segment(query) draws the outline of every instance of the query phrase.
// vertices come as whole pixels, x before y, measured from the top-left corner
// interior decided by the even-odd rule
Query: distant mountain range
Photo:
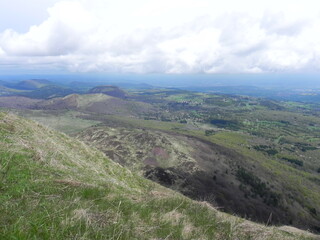
[[[134,78],[130,80],[117,79],[116,76],[114,80],[106,79],[100,79],[96,81],[83,80],[79,81],[52,81],[44,79],[38,79],[24,80],[19,82],[5,81],[0,81],[0,95],[21,95],[34,98],[43,98],[62,97],[72,93],[84,93],[97,86],[117,86],[126,89],[137,90],[141,89],[164,88],[171,88],[202,92],[240,95],[266,98],[283,101],[294,101],[316,103],[320,103],[320,86],[315,79],[303,81],[292,79],[283,79],[276,81],[273,79],[268,80],[267,78],[253,80],[249,75],[247,79],[241,78],[237,80],[230,78],[230,79],[223,77],[220,79],[217,77],[213,80],[208,77],[204,78],[200,77],[196,80],[196,76],[184,78],[180,76],[172,76],[164,78],[154,77],[146,80],[142,75],[140,79]],[[44,88],[40,93],[38,90]]]

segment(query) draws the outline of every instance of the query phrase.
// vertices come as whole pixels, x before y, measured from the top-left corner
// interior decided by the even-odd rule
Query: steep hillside
[[[245,155],[240,152],[213,142],[207,139],[189,135],[152,129],[135,127],[122,127],[116,126],[106,127],[96,127],[85,130],[78,137],[101,150],[113,160],[138,172],[142,175],[163,185],[179,191],[188,196],[198,200],[204,199],[230,213],[236,213],[244,217],[265,223],[282,224],[288,224],[303,228],[316,230],[320,222],[317,216],[318,206],[318,187],[309,176],[292,168],[285,167],[267,158],[254,159],[254,155]],[[264,160],[273,165],[271,169],[265,165]],[[281,178],[275,174],[275,169],[282,174]],[[308,186],[309,191],[301,190]],[[304,182],[297,183],[298,179]]]
[[[219,212],[206,203],[195,202],[156,184],[139,177],[105,157],[101,152],[91,148],[80,142],[67,136],[45,128],[31,121],[19,118],[13,115],[5,113],[0,113],[0,193],[0,239],[7,239],[316,239],[316,236],[288,227],[276,228],[259,225],[234,217]]]

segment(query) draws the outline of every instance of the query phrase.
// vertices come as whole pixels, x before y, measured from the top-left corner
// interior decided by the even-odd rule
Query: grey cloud
[[[320,43],[304,35],[304,30],[311,25],[309,21],[303,20],[288,22],[283,14],[266,13],[263,17],[259,18],[240,13],[224,14],[218,18],[207,16],[199,17],[190,22],[167,29],[159,27],[140,28],[136,27],[113,35],[112,31],[104,26],[103,22],[93,23],[83,27],[74,25],[74,19],[65,18],[61,20],[58,15],[51,16],[43,23],[30,29],[29,33],[23,34],[8,30],[0,34],[0,64],[3,68],[7,64],[42,69],[51,66],[55,69],[66,69],[70,71],[135,72],[143,73],[148,72],[173,73],[224,72],[265,72],[313,69],[319,69],[320,53],[313,51],[316,45],[320,50]],[[313,41],[315,46],[311,46],[304,40]],[[54,13],[58,12],[59,9],[55,9]],[[91,19],[88,12],[88,19]]]

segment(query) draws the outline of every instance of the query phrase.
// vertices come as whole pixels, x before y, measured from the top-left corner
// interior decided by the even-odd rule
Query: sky
[[[222,0],[92,0],[0,0],[0,73],[17,73],[145,73],[178,74],[265,73],[320,73],[320,1],[316,0]]]

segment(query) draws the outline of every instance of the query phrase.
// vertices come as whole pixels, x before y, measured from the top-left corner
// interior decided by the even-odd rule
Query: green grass
[[[24,120],[10,114],[0,113],[0,177],[1,181],[0,190],[0,239],[308,239],[305,232],[295,233],[283,231],[273,227],[267,227],[252,223],[246,223],[241,219],[220,213],[206,204],[193,201],[181,195],[141,178],[109,160],[101,153],[67,136],[45,128],[31,121]],[[263,238],[259,237],[263,231]]]

